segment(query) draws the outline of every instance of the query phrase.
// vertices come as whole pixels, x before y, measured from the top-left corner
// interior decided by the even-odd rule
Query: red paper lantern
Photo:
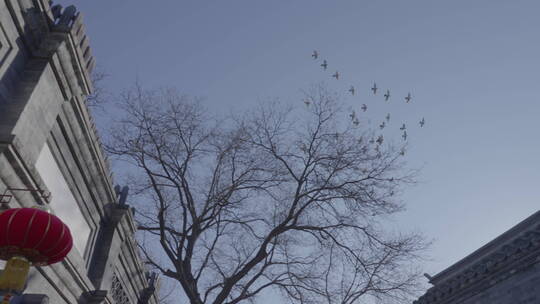
[[[49,213],[39,209],[29,208],[14,208],[0,213],[0,259],[7,260],[15,256],[20,256],[24,257],[33,264],[41,266],[52,264],[63,260],[72,248],[73,242],[69,228],[57,217]]]

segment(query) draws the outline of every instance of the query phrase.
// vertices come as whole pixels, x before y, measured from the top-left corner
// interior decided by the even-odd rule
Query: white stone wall
[[[44,145],[39,155],[35,166],[46,186],[53,195],[49,205],[54,214],[67,224],[70,229],[74,242],[74,247],[82,257],[85,253],[89,237],[91,232],[91,228],[82,213],[78,203],[75,199],[61,171],[48,146]]]

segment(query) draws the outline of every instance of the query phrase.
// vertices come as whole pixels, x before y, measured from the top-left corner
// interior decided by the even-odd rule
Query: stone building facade
[[[430,279],[430,283],[434,285],[424,295],[413,303],[418,304],[540,304],[540,211],[539,211],[468,256]]]
[[[155,293],[156,277],[147,272],[138,254],[134,236],[135,229],[132,209],[126,204],[127,188],[114,187],[109,167],[101,147],[92,118],[85,103],[85,97],[92,92],[91,74],[94,64],[81,14],[72,6],[63,8],[46,0],[0,0],[0,201],[12,208],[46,205],[69,226],[74,238],[74,246],[65,261],[46,267],[32,267],[24,294],[46,294],[52,303],[158,303]]]

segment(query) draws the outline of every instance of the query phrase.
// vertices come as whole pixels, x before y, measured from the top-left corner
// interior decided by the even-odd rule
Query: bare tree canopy
[[[90,76],[92,81],[93,86],[93,90],[91,94],[86,97],[86,105],[93,109],[100,107],[108,101],[111,97],[109,93],[105,88],[104,81],[109,75],[104,72],[104,70],[97,66],[92,72]]]
[[[385,215],[403,210],[398,195],[403,186],[414,181],[413,172],[405,169],[398,147],[371,142],[373,133],[349,119],[338,99],[321,85],[306,93],[306,101],[297,108],[274,102],[262,103],[255,108],[229,117],[215,118],[197,101],[181,95],[173,90],[146,91],[139,86],[123,95],[125,116],[113,129],[107,149],[112,154],[129,163],[137,192],[145,207],[139,207],[139,228],[146,236],[147,246],[142,245],[141,250],[148,263],[170,278],[176,280],[191,303],[233,304],[243,302],[256,303],[259,295],[268,290],[281,293],[288,303],[364,303],[370,299],[390,301],[407,299],[416,286],[418,277],[414,262],[425,247],[425,241],[418,234],[392,233],[383,229]]]

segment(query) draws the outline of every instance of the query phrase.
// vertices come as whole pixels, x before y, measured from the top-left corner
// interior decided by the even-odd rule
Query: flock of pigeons
[[[349,116],[354,125],[359,125],[360,122],[357,116],[355,111],[353,110]],[[408,136],[407,133],[407,128],[404,122],[399,129],[402,133],[401,137],[406,141]],[[388,113],[385,118],[379,126],[380,130],[384,129],[390,121],[390,113]],[[370,140],[372,144],[376,142],[378,145],[382,145],[384,139],[383,135],[379,135],[376,140],[374,138]],[[376,83],[374,83],[370,90],[372,91],[373,95],[377,95],[379,89]],[[389,89],[388,88],[383,96],[385,101],[389,101],[391,96]],[[320,65],[325,71],[328,69],[328,63],[326,59],[324,59]],[[412,97],[410,92],[404,97],[405,103],[411,103]],[[340,78],[340,74],[338,70],[330,76],[337,80],[341,79]],[[317,50],[314,50],[311,56],[315,60],[319,59],[319,54]],[[355,87],[351,85],[348,91],[351,95],[355,95],[356,91]],[[425,118],[423,118],[418,122],[421,129],[425,124]],[[366,104],[362,104],[360,108],[363,112],[366,112],[368,108]],[[401,156],[405,154],[405,150],[402,148],[400,152]],[[306,105],[309,105],[309,102],[305,101]]]

